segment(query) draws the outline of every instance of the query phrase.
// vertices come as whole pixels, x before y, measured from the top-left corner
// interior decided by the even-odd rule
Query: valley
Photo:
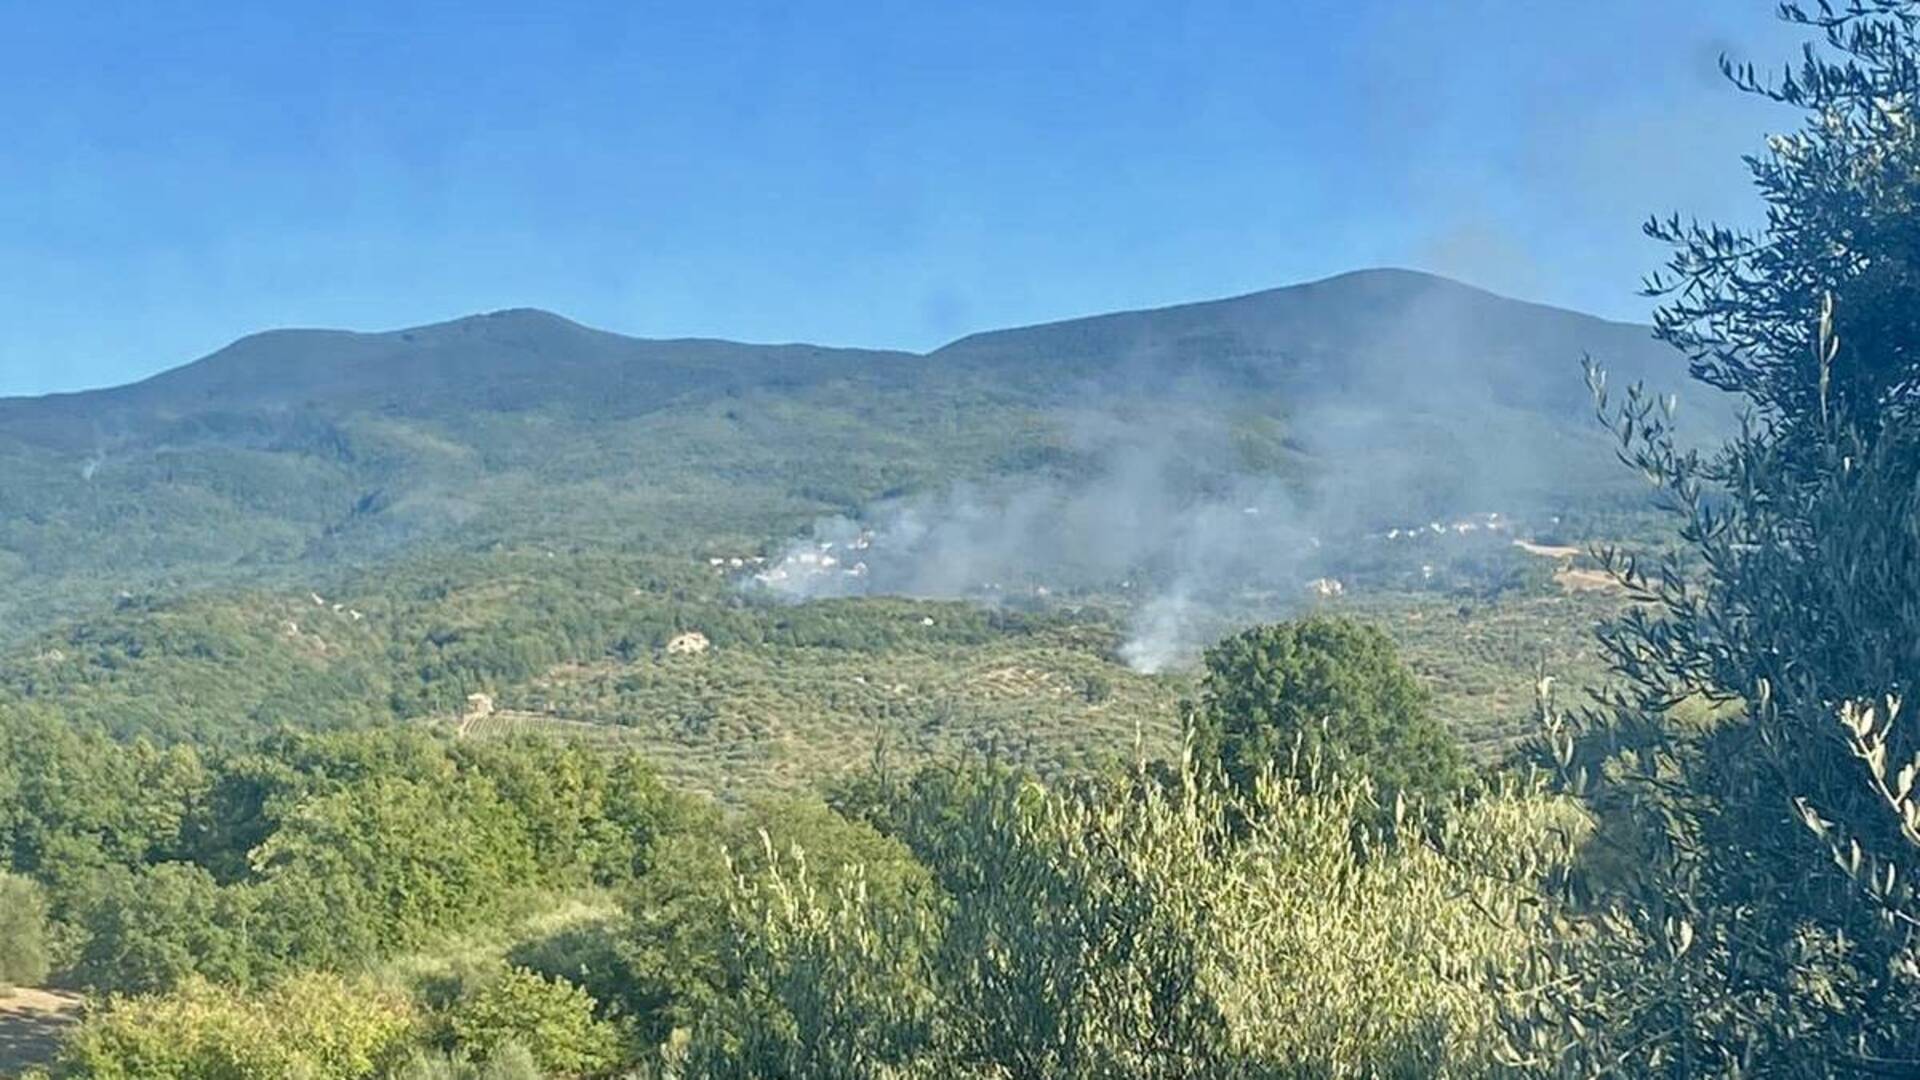
[[[490,822],[489,789],[527,800],[522,760],[574,762],[543,782],[569,790],[520,807],[530,829],[597,829],[581,769],[616,787],[644,774],[681,842],[702,845],[797,815],[811,844],[857,826],[825,807],[930,769],[1003,770],[1066,790],[1182,756],[1185,721],[1204,697],[1202,650],[1250,626],[1311,617],[1351,618],[1388,632],[1433,719],[1474,763],[1497,768],[1533,730],[1537,676],[1550,671],[1570,699],[1604,678],[1590,629],[1622,608],[1585,553],[1592,543],[1667,541],[1638,488],[1608,467],[1575,369],[1534,368],[1500,341],[1528,333],[1569,354],[1610,347],[1628,372],[1661,373],[1643,331],[1517,303],[1421,274],[1374,272],[1227,301],[979,335],[926,355],[617,338],[540,312],[513,311],[387,334],[269,332],[143,384],[73,397],[0,402],[0,717],[23,746],[58,736],[73,761],[19,779],[47,784],[96,755],[94,738],[133,748],[129,775],[85,782],[135,802],[183,793],[178,837],[159,840],[128,903],[261,904],[266,919],[293,918],[272,860],[330,860],[339,840],[284,857],[259,836],[302,831],[267,791],[415,783],[368,828],[440,805]],[[276,964],[338,966],[337,954],[381,959],[383,992],[423,1001],[446,963],[506,964],[502,927],[559,909],[597,912],[575,932],[595,940],[631,917],[560,865],[446,906],[353,949],[292,937],[269,948]],[[119,904],[117,878],[81,878],[54,888],[65,986],[173,987],[183,970],[222,974],[214,945],[114,960],[97,953],[137,930],[85,905]],[[0,1022],[39,1061],[66,1015]],[[16,865],[39,866],[38,831],[87,836],[84,822],[47,820],[16,836]],[[413,777],[421,768],[478,772],[451,791]],[[631,888],[628,869],[599,868],[591,880]],[[422,865],[462,865],[468,854],[421,852]],[[1388,368],[1403,368],[1395,395],[1372,394]]]
[[[0,395],[0,1077],[15,1080],[1320,1080],[1920,1076],[1920,298],[1920,0],[1778,3],[1771,26],[1743,1],[1462,6],[1372,0],[1338,5],[588,5],[28,6],[9,14],[8,303]]]
[[[1493,754],[1523,730],[1536,666],[1562,666],[1570,687],[1594,672],[1579,636],[1613,600],[1566,587],[1588,542],[1647,538],[1650,518],[1600,452],[1571,357],[1604,348],[1632,377],[1673,377],[1638,330],[1495,297],[1425,275],[1378,271],[1232,300],[973,336],[929,355],[623,339],[535,312],[509,312],[393,334],[275,331],[140,385],[75,397],[1,402],[0,565],[14,567],[0,620],[12,656],[0,665],[0,698],[129,736],[225,741],[275,729],[451,722],[471,737],[541,729],[644,752],[680,784],[734,800],[759,789],[805,790],[884,751],[910,761],[976,751],[1059,771],[1172,747],[1200,648],[1239,627],[1314,610],[1359,612],[1391,629],[1432,689],[1438,710],[1478,754]],[[1406,369],[1391,400],[1355,395],[1392,366]],[[497,704],[492,716],[457,724],[476,693]],[[667,647],[686,630],[712,645],[690,656]],[[1538,367],[1558,349],[1568,368]]]

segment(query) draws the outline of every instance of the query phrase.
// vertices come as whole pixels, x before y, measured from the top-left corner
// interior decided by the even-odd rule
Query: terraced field
[[[1356,605],[1360,613],[1379,622],[1399,643],[1405,658],[1433,695],[1435,713],[1480,755],[1494,754],[1530,729],[1536,672],[1542,667],[1557,680],[1562,703],[1574,703],[1585,689],[1598,686],[1605,675],[1592,635],[1595,623],[1622,610],[1623,599],[1609,589],[1510,596],[1493,603],[1444,600],[1375,599]]]
[[[632,658],[559,663],[521,684],[500,689],[488,715],[461,721],[461,734],[482,739],[535,730],[646,752],[677,783],[733,801],[763,790],[796,790],[870,764],[877,752],[905,762],[960,751],[989,752],[1049,771],[1087,768],[1127,758],[1138,746],[1150,754],[1171,753],[1178,739],[1178,701],[1195,690],[1192,671],[1152,676],[1132,672],[1115,660],[1113,632],[1105,627],[1068,627],[980,643],[937,642],[856,648],[736,640],[691,655],[653,649]],[[1411,594],[1361,594],[1318,604],[1319,610],[1354,614],[1386,626],[1432,695],[1435,709],[1477,756],[1493,758],[1530,729],[1536,671],[1544,664],[1570,702],[1602,677],[1591,628],[1622,604],[1617,594],[1550,587],[1489,601]]]
[[[642,748],[682,785],[730,798],[765,789],[795,789],[869,763],[878,751],[913,759],[965,749],[1000,754],[1047,771],[1095,766],[1128,755],[1138,739],[1154,754],[1171,749],[1177,736],[1177,699],[1191,687],[1187,678],[1141,676],[1064,635],[1037,642],[1022,640],[979,646],[937,646],[885,652],[759,644],[722,646],[700,655],[649,654],[624,663],[562,664],[524,685],[503,691],[499,710],[467,729],[474,738],[533,728]]]

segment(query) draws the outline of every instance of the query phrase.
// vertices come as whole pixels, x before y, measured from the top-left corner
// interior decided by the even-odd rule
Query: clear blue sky
[[[1661,255],[1636,229],[1648,212],[1676,209],[1739,221],[1754,215],[1739,155],[1795,118],[1734,95],[1711,69],[1720,50],[1775,64],[1798,38],[1771,21],[1772,0],[1374,0],[1243,3],[604,3],[448,4],[0,3],[0,96],[8,145],[0,160],[0,395],[114,384],[188,361],[252,330],[288,325],[386,329],[510,306],[538,306],[627,334],[927,348],[971,330],[1233,294],[1381,263],[1429,268],[1512,294],[1625,318],[1645,315],[1633,287]]]

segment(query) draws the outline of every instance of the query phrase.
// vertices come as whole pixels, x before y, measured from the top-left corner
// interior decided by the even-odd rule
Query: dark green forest
[[[1552,440],[1598,481],[1517,547],[1506,536],[1339,551],[1342,578],[1275,620],[1249,599],[1192,667],[1146,675],[1120,662],[1134,612],[1115,590],[1087,586],[984,603],[889,596],[788,599],[741,587],[708,552],[771,554],[812,515],[978,474],[1082,470],[1052,394],[1019,360],[1040,349],[1087,376],[1124,340],[1163,360],[1204,339],[1216,372],[1258,350],[1203,334],[1208,305],[978,336],[926,357],[625,340],[525,312],[425,329],[427,364],[388,364],[405,334],[251,338],[201,364],[91,401],[13,404],[0,569],[34,584],[9,601],[0,693],[0,986],[72,995],[45,1046],[28,1052],[0,995],[0,1066],[43,1078],[1290,1077],[1920,1076],[1920,745],[1905,701],[1920,653],[1920,2],[1864,0],[1782,12],[1816,43],[1783,75],[1727,66],[1727,80],[1799,122],[1748,159],[1766,225],[1751,234],[1674,215],[1647,223],[1669,260],[1647,283],[1668,361],[1744,407],[1738,428],[1704,439],[1647,371],[1533,361],[1582,400],[1590,435]],[[1290,395],[1366,351],[1323,284],[1249,299],[1327,329],[1282,377],[1254,363],[1238,401],[1285,416]],[[456,353],[567,338],[578,371],[460,387]],[[1249,412],[1227,446],[1308,490],[1326,460]],[[644,406],[568,426],[634,350],[653,350]],[[1519,431],[1561,430],[1573,406],[1531,380],[1495,405]],[[73,439],[65,408],[111,419],[118,442],[76,488]],[[246,357],[289,346],[350,361],[275,388]]]

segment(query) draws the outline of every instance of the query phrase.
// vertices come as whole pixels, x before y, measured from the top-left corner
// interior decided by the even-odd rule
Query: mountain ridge
[[[1213,298],[1184,301],[1060,318],[971,332],[919,355],[933,356],[984,337],[1059,327],[1072,324],[1167,314],[1199,309],[1210,309],[1289,294],[1299,294],[1351,285],[1366,287],[1382,284],[1436,286],[1485,299],[1555,313],[1575,316],[1598,323],[1652,333],[1650,324],[1605,318],[1572,308],[1512,296],[1433,272],[1398,266],[1375,266],[1340,272],[1321,278]]]
[[[1548,317],[1567,317],[1651,338],[1651,326],[1597,317],[1574,309],[1509,296],[1430,272],[1385,265],[1349,271],[1314,280],[1219,297],[1066,317],[970,332],[924,352],[857,345],[829,345],[800,341],[754,342],[716,336],[649,337],[593,327],[549,310],[533,307],[513,307],[461,316],[437,322],[380,330],[359,330],[330,327],[277,327],[246,334],[207,355],[123,384],[40,395],[0,396],[0,409],[30,402],[90,400],[162,385],[192,369],[259,352],[272,345],[329,343],[344,348],[464,335],[504,325],[523,332],[532,326],[580,337],[608,339],[636,345],[775,351],[802,350],[905,359],[929,359],[962,354],[1011,337],[1175,317],[1191,317],[1253,305],[1312,299],[1334,289],[1359,288],[1374,293],[1374,300],[1397,298],[1378,295],[1392,288],[1450,292],[1454,296],[1536,312]]]
[[[426,547],[622,547],[674,552],[768,547],[825,515],[858,516],[878,502],[970,484],[1081,483],[1112,468],[1128,443],[1183,443],[1167,461],[1200,489],[1245,472],[1324,489],[1321,497],[1413,490],[1424,514],[1461,502],[1586,490],[1600,461],[1578,358],[1594,352],[1628,380],[1656,376],[1677,387],[1682,364],[1644,328],[1511,299],[1419,271],[1370,270],[1245,295],[973,333],[926,353],[698,338],[636,339],[524,307],[389,331],[277,329],[247,336],[201,359],[121,387],[0,402],[0,637],[144,589],[175,591],[367,564]],[[1355,519],[1399,509],[1356,504]]]

